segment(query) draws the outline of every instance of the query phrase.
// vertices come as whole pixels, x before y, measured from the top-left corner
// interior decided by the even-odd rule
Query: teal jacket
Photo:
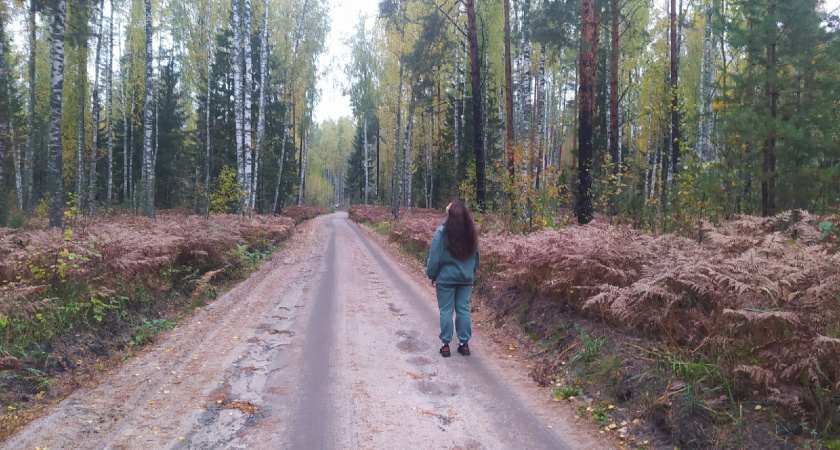
[[[443,243],[443,224],[436,229],[430,248],[429,256],[426,268],[426,275],[437,283],[459,285],[472,285],[474,282],[474,275],[479,265],[480,256],[478,250],[472,255],[465,260],[458,260],[452,255]]]

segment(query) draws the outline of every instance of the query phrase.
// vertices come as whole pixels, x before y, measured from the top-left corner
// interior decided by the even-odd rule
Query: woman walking
[[[479,264],[478,240],[474,224],[470,214],[463,202],[456,200],[446,206],[446,218],[436,231],[431,244],[426,270],[431,286],[435,286],[440,314],[440,338],[443,343],[440,352],[443,357],[450,357],[449,343],[453,335],[453,309],[455,312],[455,321],[454,325],[459,341],[458,352],[465,356],[470,354],[468,342],[471,337],[471,326],[469,305],[474,276]]]

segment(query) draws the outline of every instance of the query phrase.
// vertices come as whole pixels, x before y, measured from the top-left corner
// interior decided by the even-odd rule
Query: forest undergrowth
[[[554,389],[556,399],[577,402],[578,411],[620,442],[635,447],[731,448],[840,448],[840,263],[837,259],[835,237],[826,232],[828,220],[797,210],[768,218],[742,216],[716,226],[703,222],[698,237],[646,233],[627,226],[613,226],[597,221],[588,225],[537,230],[526,234],[507,233],[504,218],[477,214],[482,264],[475,290],[477,301],[473,308],[486,308],[498,330],[510,322],[507,333],[530,354],[533,379]],[[352,220],[369,224],[424,262],[430,241],[443,216],[442,210],[401,211],[399,223],[392,223],[388,207],[354,206],[348,211]]]
[[[83,217],[67,211],[63,229],[48,228],[36,220],[21,229],[0,229],[0,409],[0,439],[35,418],[43,407],[68,395],[74,388],[101,377],[102,372],[133,355],[159,332],[174,327],[179,320],[251,274],[269,254],[277,250],[294,232],[295,224],[325,212],[324,208],[288,207],[278,216],[211,215],[209,219],[176,211],[160,211],[156,220],[130,215]]]

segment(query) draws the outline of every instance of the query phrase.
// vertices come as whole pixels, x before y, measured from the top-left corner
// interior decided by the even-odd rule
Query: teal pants
[[[440,312],[440,325],[441,331],[439,336],[442,342],[449,343],[453,336],[453,309],[455,313],[455,327],[458,339],[462,342],[467,342],[471,337],[471,326],[470,311],[469,307],[472,285],[460,285],[442,284],[438,283],[436,286],[437,299]]]

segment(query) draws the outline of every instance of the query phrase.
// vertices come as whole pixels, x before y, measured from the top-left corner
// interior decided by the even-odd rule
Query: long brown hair
[[[454,200],[449,207],[448,213],[448,217],[444,225],[443,234],[443,240],[447,249],[456,259],[465,260],[471,256],[477,249],[478,245],[477,235],[472,218],[464,203],[459,200]]]

